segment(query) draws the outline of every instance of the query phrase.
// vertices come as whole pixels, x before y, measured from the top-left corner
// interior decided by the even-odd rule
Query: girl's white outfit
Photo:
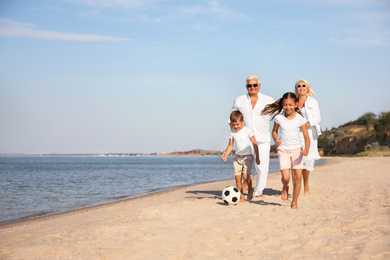
[[[287,119],[284,111],[280,114],[275,116],[275,121],[279,126],[279,138],[281,141],[281,145],[277,148],[279,149],[292,150],[297,149],[302,147],[301,140],[300,141],[301,127],[307,122],[305,118],[297,113],[293,119]]]
[[[279,134],[278,134],[281,144],[278,148],[278,154],[280,169],[281,170],[293,168],[294,169],[304,169],[303,160],[303,155],[300,153],[302,149],[300,139],[300,131],[303,124],[304,126],[307,122],[305,118],[297,113],[293,119],[287,119],[285,116],[285,111],[280,114],[275,116],[275,123],[279,125]]]
[[[318,152],[318,143],[317,141],[320,135],[322,134],[321,129],[319,124],[321,121],[320,111],[319,106],[317,100],[309,96],[307,96],[304,106],[301,111],[307,121],[312,126],[307,127],[308,133],[310,140],[310,147],[308,155],[304,157],[304,165],[306,170],[310,171],[314,171],[314,161],[321,158]],[[305,149],[305,144],[303,134],[301,130],[300,137],[302,148]]]

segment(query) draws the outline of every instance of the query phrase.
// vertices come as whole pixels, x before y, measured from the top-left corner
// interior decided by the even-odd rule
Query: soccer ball
[[[231,205],[235,205],[239,202],[241,195],[241,194],[237,187],[233,186],[228,186],[224,188],[222,192],[222,200],[227,204]]]

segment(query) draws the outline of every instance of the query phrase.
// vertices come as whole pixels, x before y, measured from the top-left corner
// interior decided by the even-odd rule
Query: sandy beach
[[[0,226],[0,259],[232,259],[248,257],[258,259],[390,259],[390,157],[374,157],[370,158],[327,158],[325,164],[316,168],[310,177],[311,194],[305,196],[301,190],[298,210],[291,210],[290,202],[285,202],[280,199],[281,190],[280,173],[273,173],[269,175],[265,197],[242,203],[236,206],[226,206],[221,199],[221,191],[225,186],[235,184],[233,180],[190,186],[138,198],[31,220]]]

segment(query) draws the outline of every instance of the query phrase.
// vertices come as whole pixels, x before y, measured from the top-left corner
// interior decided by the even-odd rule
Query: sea
[[[139,156],[107,156],[103,157],[95,156],[88,157],[80,156],[5,156],[0,158],[0,225],[54,214],[146,195],[157,192],[190,185],[233,179],[232,156],[225,163],[218,157],[211,156],[177,157]],[[279,171],[278,158],[270,158],[270,173]],[[317,165],[321,164],[322,160],[318,160]]]

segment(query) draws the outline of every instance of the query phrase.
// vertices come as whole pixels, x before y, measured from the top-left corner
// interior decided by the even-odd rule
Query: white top
[[[235,154],[240,155],[251,155],[252,153],[252,144],[250,140],[251,137],[254,136],[253,132],[250,128],[246,127],[244,127],[244,128],[238,131],[234,129],[231,130],[229,135],[229,139],[233,139],[235,143],[236,150]]]
[[[289,150],[297,149],[303,147],[301,146],[300,137],[300,130],[302,125],[306,124],[306,119],[299,114],[297,113],[295,117],[292,119],[287,119],[284,112],[283,112],[275,117],[275,121],[279,126],[279,139],[280,139],[282,143],[278,148]]]
[[[249,94],[244,95],[240,96],[235,100],[233,105],[232,110],[239,110],[243,114],[245,123],[246,126],[253,130],[255,137],[257,142],[264,142],[269,143],[271,142],[270,131],[270,115],[261,115],[261,112],[267,104],[270,104],[274,102],[274,99],[272,97],[259,93],[258,94],[258,100],[253,110],[252,107],[251,102]]]
[[[318,144],[317,140],[321,132],[320,125],[321,119],[319,107],[317,100],[307,95],[307,99],[305,105],[301,110],[302,113],[305,117],[308,122],[310,122],[311,126],[307,127],[308,133],[310,140],[310,147],[309,151],[308,156],[304,157],[304,160],[317,160],[321,158],[318,151]],[[304,137],[302,131],[300,134],[301,144],[304,149],[305,146]]]
[[[321,122],[321,118],[319,106],[317,100],[309,96],[307,96],[307,98],[305,102],[305,105],[301,110],[304,116],[313,128],[314,128],[313,135],[314,140],[317,140],[320,135],[322,134],[321,129],[319,123]]]

